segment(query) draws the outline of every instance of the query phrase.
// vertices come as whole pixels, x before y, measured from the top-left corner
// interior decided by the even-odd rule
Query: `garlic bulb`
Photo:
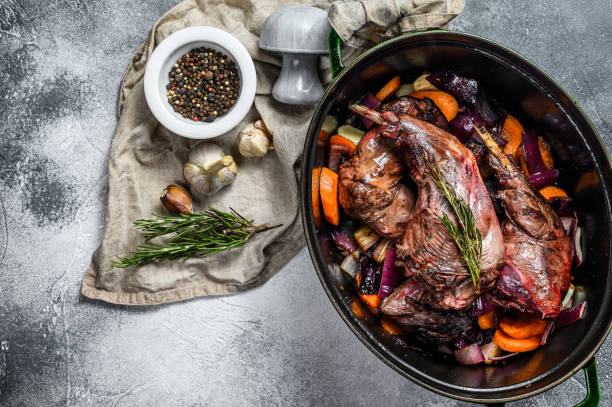
[[[192,150],[189,157],[189,161],[184,165],[184,176],[191,186],[193,191],[203,195],[211,195],[217,192],[223,187],[230,184],[234,181],[237,174],[237,167],[231,155],[225,155],[220,147],[212,143],[198,143]]]
[[[267,152],[273,148],[271,141],[271,135],[265,125],[261,120],[259,120],[246,126],[241,132],[238,137],[237,142],[238,149],[241,155],[245,157],[261,157],[267,154]]]

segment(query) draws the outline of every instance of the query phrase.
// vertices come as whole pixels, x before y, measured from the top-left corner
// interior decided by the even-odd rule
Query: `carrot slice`
[[[592,187],[597,187],[600,183],[599,177],[594,169],[590,171],[582,174],[579,178],[574,189],[574,193],[577,194]]]
[[[351,304],[351,310],[355,316],[359,319],[364,319],[365,317],[365,311],[360,301],[354,300]]]
[[[398,336],[403,334],[403,332],[401,328],[393,321],[389,318],[385,317],[381,317],[380,319],[381,325],[386,331],[392,335]]]
[[[542,335],[546,328],[546,322],[535,315],[523,313],[513,313],[515,314],[506,315],[500,320],[499,327],[504,333],[513,338],[518,339],[526,339],[528,338]]]
[[[388,83],[384,85],[376,95],[376,98],[380,101],[382,101],[393,94],[399,89],[401,85],[400,76],[398,75],[391,79]]]
[[[369,308],[373,313],[378,313],[377,309],[380,304],[381,304],[381,300],[378,294],[365,294],[359,293],[359,297]]]
[[[510,352],[525,352],[533,350],[537,348],[540,344],[540,337],[536,336],[525,339],[519,339],[513,338],[505,334],[501,329],[497,329],[494,335],[493,339],[500,348],[505,351]]]
[[[477,321],[479,326],[482,330],[490,329],[494,328],[495,324],[495,322],[494,311],[490,311],[489,313],[479,316]]]
[[[322,222],[322,216],[320,202],[320,180],[321,168],[315,168],[312,172],[312,197],[313,211],[314,223],[317,228],[321,226]]]
[[[538,145],[542,159],[547,169],[549,169],[549,170],[554,168],[554,161],[549,144],[547,143],[543,137],[539,137],[538,140]]]
[[[330,223],[338,227],[340,217],[338,201],[338,174],[325,167],[321,168],[320,181],[320,193],[325,219]]]
[[[507,115],[502,128],[501,135],[508,143],[504,146],[504,153],[510,156],[514,156],[522,141],[522,134],[524,131],[524,129],[520,122],[514,117],[511,115]]]
[[[449,121],[455,118],[458,112],[459,108],[457,100],[453,96],[446,92],[438,90],[422,90],[410,94],[410,96],[415,98],[420,99],[426,98],[431,99],[444,115],[448,121]]]
[[[351,155],[355,152],[356,148],[356,145],[350,140],[342,136],[338,135],[332,135],[329,141],[330,145],[342,145],[348,147],[349,147],[349,155]]]
[[[539,191],[542,196],[549,200],[556,197],[568,197],[568,194],[562,189],[558,187],[554,186],[546,186]]]

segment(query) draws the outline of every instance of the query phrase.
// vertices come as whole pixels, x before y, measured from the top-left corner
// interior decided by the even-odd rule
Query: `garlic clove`
[[[192,213],[193,209],[191,197],[186,189],[178,185],[170,184],[165,188],[160,197],[160,199],[163,205],[171,214]]]
[[[272,136],[263,121],[259,120],[254,123],[247,125],[240,133],[237,140],[237,146],[240,154],[246,157],[261,157],[267,154],[269,150],[273,149],[272,141]]]

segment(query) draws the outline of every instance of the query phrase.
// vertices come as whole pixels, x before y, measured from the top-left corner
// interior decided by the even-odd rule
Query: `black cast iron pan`
[[[610,194],[612,187],[612,170],[609,157],[601,139],[585,114],[562,88],[542,70],[518,54],[494,42],[474,35],[445,31],[432,31],[406,34],[383,43],[369,50],[344,67],[341,60],[339,39],[333,30],[330,36],[330,56],[334,79],[324,94],[314,113],[304,145],[301,181],[301,210],[308,247],[319,278],[329,298],[340,315],[355,334],[373,353],[401,374],[424,387],[443,395],[473,402],[498,403],[532,396],[558,385],[583,367],[587,378],[588,395],[582,405],[597,405],[599,398],[597,374],[594,356],[610,331],[612,319],[611,239],[610,232],[612,221]],[[327,230],[316,230],[312,213],[311,174],[314,167],[316,141],[325,116],[343,111],[356,96],[380,87],[390,77],[399,73],[408,83],[423,71],[445,68],[479,80],[486,89],[529,128],[536,129],[545,136],[551,145],[561,174],[561,182],[571,194],[581,174],[592,172],[599,181],[596,185],[573,197],[573,203],[584,231],[585,263],[574,272],[574,285],[586,285],[589,290],[586,318],[556,331],[546,346],[509,360],[504,365],[471,367],[458,365],[456,361],[423,354],[396,343],[391,336],[384,332],[375,317],[356,318],[349,307],[357,295],[333,266]]]

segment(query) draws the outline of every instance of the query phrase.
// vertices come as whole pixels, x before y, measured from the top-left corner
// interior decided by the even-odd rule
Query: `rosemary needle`
[[[194,256],[199,257],[206,257],[219,252],[242,246],[253,234],[265,231],[281,226],[277,225],[271,227],[266,224],[257,226],[253,225],[253,220],[248,220],[234,210],[230,208],[231,212],[225,212],[212,208],[199,213],[185,213],[174,216],[165,216],[155,215],[156,219],[142,219],[134,222],[134,226],[143,233],[146,243],[158,237],[172,235],[164,239],[164,244],[147,243],[138,246],[130,257],[119,257],[111,261],[113,267],[122,268],[133,266],[140,266],[154,261],[173,260],[186,260]]]
[[[480,258],[482,250],[482,238],[480,233],[475,224],[475,219],[472,210],[462,197],[458,196],[455,190],[446,180],[440,169],[437,161],[434,156],[433,162],[426,158],[425,162],[429,170],[428,175],[440,189],[443,193],[457,219],[457,226],[453,223],[446,213],[442,216],[438,217],[441,223],[447,228],[451,235],[461,254],[462,258],[466,264],[478,294],[480,290],[479,278],[480,270]]]

